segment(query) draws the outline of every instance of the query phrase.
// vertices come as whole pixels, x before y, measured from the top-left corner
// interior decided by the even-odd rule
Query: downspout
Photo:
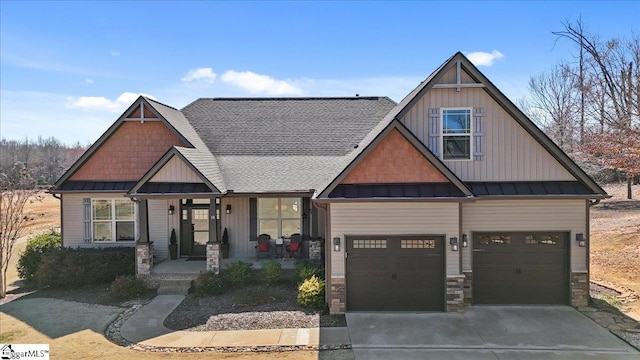
[[[60,228],[61,246],[64,247],[64,228],[63,226],[64,222],[63,201],[62,196],[61,194],[51,193],[52,196],[60,201]]]

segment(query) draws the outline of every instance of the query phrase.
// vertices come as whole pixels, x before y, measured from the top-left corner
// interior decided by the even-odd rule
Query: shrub
[[[265,283],[269,285],[273,285],[277,284],[280,280],[282,275],[282,269],[281,264],[277,261],[273,260],[269,260],[262,263],[261,275],[262,279]]]
[[[324,280],[324,269],[318,266],[304,262],[298,262],[296,265],[296,281],[298,285],[302,284],[305,280],[309,279],[314,276],[320,279]]]
[[[52,229],[50,232],[34,236],[28,240],[25,251],[21,253],[17,266],[19,277],[29,282],[33,281],[35,277],[42,258],[42,254],[50,251],[51,249],[60,247],[62,243],[61,234]]]
[[[122,276],[118,276],[113,282],[111,286],[111,295],[115,298],[121,300],[127,300],[142,297],[150,293],[150,289],[144,281],[140,279],[133,275],[126,275]]]
[[[81,248],[77,249],[65,248],[55,248],[44,254],[35,278],[37,285],[41,287],[78,287],[86,285],[100,284],[112,282],[120,275],[135,275],[135,248],[112,247],[110,248]]]
[[[299,286],[298,290],[297,301],[300,306],[308,308],[319,308],[323,307],[325,302],[324,300],[325,284],[324,280],[322,280],[315,276],[313,276],[306,280]]]
[[[227,285],[225,279],[221,276],[210,271],[201,273],[194,281],[194,293],[201,295],[218,295],[223,294],[226,289]]]
[[[254,287],[245,287],[234,292],[233,297],[233,302],[234,306],[258,306],[279,301],[283,299],[282,293],[277,288],[264,286],[258,286]]]
[[[251,264],[242,261],[238,261],[229,264],[226,269],[225,274],[226,278],[231,286],[237,287],[244,286],[248,281],[252,274]]]

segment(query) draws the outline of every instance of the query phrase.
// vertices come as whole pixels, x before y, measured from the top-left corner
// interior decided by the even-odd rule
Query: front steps
[[[193,284],[193,281],[198,277],[199,273],[153,273],[148,275],[138,275],[138,277],[144,280],[150,286],[157,287],[157,295],[187,295]]]

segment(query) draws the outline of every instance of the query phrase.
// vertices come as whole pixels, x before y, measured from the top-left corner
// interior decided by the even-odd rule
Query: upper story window
[[[471,152],[472,146],[471,141],[472,137],[471,118],[472,108],[450,108],[448,109],[442,109],[442,138],[443,160],[471,160]]]
[[[269,234],[271,238],[288,237],[296,233],[300,233],[301,227],[302,203],[301,198],[258,198],[258,234]]]
[[[136,226],[135,205],[133,201],[126,199],[92,199],[91,203],[92,223],[92,234],[93,242],[110,242],[135,241]]]

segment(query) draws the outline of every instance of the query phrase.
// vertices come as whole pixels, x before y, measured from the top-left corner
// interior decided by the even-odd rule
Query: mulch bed
[[[284,284],[276,286],[251,285],[238,289],[229,290],[224,295],[210,296],[200,296],[190,293],[185,299],[165,320],[164,325],[172,330],[205,331],[271,329],[296,328],[331,327],[346,327],[346,320],[344,315],[330,315],[327,310],[311,310],[300,307],[297,303],[297,290],[294,284]]]

